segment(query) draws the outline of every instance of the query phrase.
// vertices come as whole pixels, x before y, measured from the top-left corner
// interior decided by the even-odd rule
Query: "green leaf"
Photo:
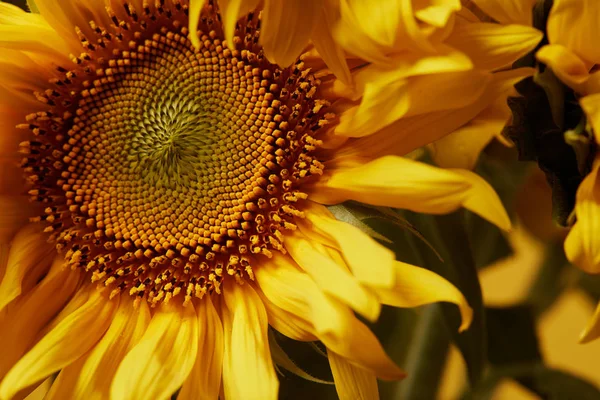
[[[413,248],[417,250],[421,256],[423,261],[420,265],[433,271],[449,280],[463,293],[473,310],[473,321],[470,328],[462,333],[458,333],[458,329],[461,319],[460,314],[456,306],[442,303],[441,308],[446,324],[454,342],[462,353],[466,363],[469,380],[472,385],[476,384],[481,378],[487,359],[487,342],[485,317],[483,305],[481,289],[469,241],[464,224],[465,211],[458,211],[447,215],[437,216],[430,216],[412,213],[406,213],[407,219],[416,226],[441,254],[444,263],[436,256],[422,243],[411,238]]]
[[[588,400],[596,400],[600,399],[600,390],[593,384],[583,379],[570,374],[566,372],[539,365],[530,374],[523,376],[517,376],[519,382],[543,398],[548,399],[565,399]]]

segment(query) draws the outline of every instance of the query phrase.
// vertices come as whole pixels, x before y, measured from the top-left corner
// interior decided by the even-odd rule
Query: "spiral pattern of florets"
[[[252,14],[238,23],[233,46],[225,45],[218,11],[211,1],[203,11],[199,29],[200,49],[193,48],[187,34],[188,5],[174,0],[168,4],[160,0],[152,7],[145,3],[141,11],[126,3],[122,15],[107,7],[113,26],[104,28],[90,22],[94,37],[77,30],[86,52],[74,59],[75,69],[59,68],[60,76],[52,81],[53,87],[35,96],[47,106],[47,110],[29,115],[20,127],[30,129],[36,137],[20,145],[26,156],[22,165],[32,186],[30,193],[35,201],[46,203],[45,214],[39,218],[47,222],[46,230],[72,267],[88,270],[92,279],[112,288],[112,296],[124,291],[155,303],[182,294],[186,301],[209,292],[220,292],[223,279],[230,276],[237,280],[252,278],[253,259],[272,255],[272,251],[283,251],[285,231],[296,229],[294,220],[304,215],[296,205],[308,196],[300,190],[302,183],[322,173],[323,165],[311,154],[320,145],[315,135],[332,116],[325,113],[326,102],[317,98],[318,82],[301,60],[284,70],[266,60],[258,43],[260,16]]]

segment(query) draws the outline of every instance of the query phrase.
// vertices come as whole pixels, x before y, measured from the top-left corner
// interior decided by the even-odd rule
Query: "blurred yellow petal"
[[[322,0],[288,0],[284,1],[278,0],[266,0],[262,16],[262,25],[260,39],[266,58],[284,68],[290,66],[300,55],[302,51],[308,44],[314,28],[318,19],[316,17],[323,7]]]
[[[189,11],[189,36],[192,43],[196,48],[200,48],[200,42],[197,30],[201,12],[207,0],[190,0]]]
[[[23,285],[27,289],[35,285],[41,276],[46,273],[52,262],[53,257],[56,252],[54,245],[47,242],[47,238],[42,231],[42,226],[30,223],[26,225],[17,233],[12,242],[8,258],[6,273],[0,284],[0,311],[11,301],[22,293]]]
[[[465,23],[456,25],[446,43],[460,50],[469,56],[475,67],[488,70],[495,70],[509,66],[521,57],[533,50],[543,38],[543,32],[529,26],[517,25],[504,25],[489,23]]]
[[[109,398],[111,383],[119,365],[129,350],[135,346],[146,330],[150,321],[150,311],[146,302],[142,302],[134,308],[132,296],[124,296],[121,300],[118,308],[106,333],[94,348],[90,352],[62,370],[54,382],[46,400],[77,399],[100,400]]]
[[[205,296],[199,303],[196,310],[198,319],[199,333],[198,354],[193,368],[183,385],[179,394],[176,400],[214,400],[218,399],[221,386],[221,375],[223,363],[223,328],[220,316],[214,305],[210,296]]]
[[[371,371],[354,366],[342,357],[331,351],[328,351],[328,358],[335,384],[336,390],[340,400],[370,400],[379,399],[379,395],[376,377]]]
[[[28,293],[9,304],[0,314],[0,359],[0,380],[8,371],[26,352],[34,343],[41,330],[57,313],[68,301],[79,284],[81,276],[78,272],[63,268],[64,263],[61,258],[57,258],[48,274],[33,288]]]
[[[326,171],[323,179],[315,184],[315,189],[311,194],[312,199],[323,204],[335,204],[348,200],[355,200],[374,205],[408,209],[414,211],[435,214],[444,214],[455,210],[462,206],[477,214],[505,230],[510,229],[510,221],[498,197],[491,187],[480,177],[468,171],[458,170],[451,171],[438,168],[405,158],[392,156],[385,156],[358,167]]]
[[[597,143],[600,144],[600,93],[592,94],[584,97],[579,100],[580,104],[593,128],[595,138]]]
[[[340,118],[340,123],[335,130],[335,134],[351,137],[362,137],[373,133],[400,119],[415,115],[441,110],[461,108],[475,101],[483,92],[491,77],[488,73],[470,70],[472,63],[464,54],[457,52],[450,52],[444,55],[424,57],[416,54],[409,54],[393,58],[396,63],[394,69],[381,68],[375,65],[363,68],[354,77],[358,88],[364,92],[360,105],[353,109],[346,111]]]
[[[582,333],[580,339],[580,343],[587,343],[591,341],[600,337],[600,302],[595,311],[593,316],[588,325]]]
[[[37,382],[67,366],[93,347],[102,336],[108,327],[110,323],[115,310],[118,305],[118,301],[109,301],[106,296],[92,288],[94,291],[90,296],[87,302],[66,318],[47,334],[13,366],[0,384],[0,398],[10,398],[21,390]]]
[[[220,0],[218,3],[222,17],[225,39],[228,46],[231,46],[235,34],[235,30],[238,20],[257,7],[259,0]]]
[[[341,82],[346,85],[350,85],[352,81],[352,77],[347,63],[345,54],[341,46],[337,43],[332,35],[337,14],[339,14],[336,1],[326,0],[322,4],[316,25],[315,24],[312,40],[315,48],[326,64]]]
[[[394,265],[396,277],[396,282],[395,287],[388,289],[378,289],[377,294],[380,298],[382,303],[396,307],[415,307],[436,302],[448,302],[456,304],[460,310],[462,318],[462,323],[458,331],[463,331],[468,328],[472,320],[472,311],[465,298],[457,288],[444,278],[429,270],[408,264],[396,261]]]
[[[357,312],[371,321],[375,321],[378,317],[381,309],[376,297],[374,294],[362,286],[358,280],[347,270],[342,266],[337,263],[327,255],[319,251],[316,247],[319,244],[310,241],[299,235],[289,235],[285,241],[285,246],[292,257],[300,266],[317,284],[323,292],[327,293],[353,308]]]
[[[593,0],[554,0],[547,22],[547,31],[550,44],[558,44],[566,47],[587,61],[595,64],[600,62],[600,49],[594,38],[600,37],[600,27],[597,22],[596,16],[600,15],[600,2]]]
[[[575,212],[577,221],[569,233],[564,243],[566,255],[568,259],[580,268],[589,273],[600,273],[600,185],[598,181],[598,171],[600,168],[600,160],[596,160],[594,164],[592,172],[583,180],[578,189],[576,197]]]
[[[323,206],[310,201],[306,211],[306,218],[315,225],[313,229],[322,231],[335,242],[339,245],[339,249],[345,260],[350,267],[354,276],[362,283],[375,287],[393,287],[395,275],[392,266],[395,260],[395,254],[358,228],[347,223],[338,220]]]
[[[114,400],[153,399],[165,399],[172,395],[183,383],[192,369],[197,355],[199,337],[198,332],[198,321],[193,305],[182,306],[173,300],[169,303],[164,303],[155,310],[148,326],[140,340],[127,354],[118,367],[110,389],[110,398]]]
[[[271,357],[267,334],[268,328],[267,314],[260,298],[254,289],[249,284],[239,285],[233,281],[223,292],[226,308],[223,312],[224,342],[223,375],[223,389],[226,399],[243,399],[250,395],[252,399],[276,400],[278,395],[279,382],[277,378]]]
[[[282,334],[294,340],[305,342],[318,340],[314,333],[314,329],[309,321],[274,304],[275,299],[274,296],[279,296],[280,288],[275,285],[265,290],[266,285],[264,283],[260,288],[264,291],[275,288],[275,290],[269,293],[270,298],[264,293],[258,292],[264,304],[268,317],[269,325]],[[259,270],[267,269],[263,267]],[[273,297],[273,301],[269,300]]]
[[[533,8],[537,0],[473,0],[476,5],[489,16],[502,24],[518,23],[518,24],[531,26],[533,23],[533,18],[532,14]]]

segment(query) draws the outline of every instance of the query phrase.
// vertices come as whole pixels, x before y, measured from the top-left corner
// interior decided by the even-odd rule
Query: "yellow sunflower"
[[[47,399],[164,399],[180,388],[178,399],[276,399],[279,388],[268,339],[269,326],[296,341],[321,341],[325,346],[340,399],[377,398],[376,378],[398,379],[404,376],[356,313],[370,321],[377,320],[382,303],[405,308],[438,301],[456,302],[463,314],[462,330],[470,324],[471,311],[460,292],[447,281],[425,269],[395,261],[394,254],[355,227],[335,219],[324,205],[350,200],[436,214],[449,212],[463,206],[507,230],[511,224],[495,193],[481,178],[466,170],[442,170],[400,156],[428,142],[429,136],[387,132],[380,111],[402,107],[415,116],[445,107],[427,93],[451,77],[474,92],[479,81],[470,59],[454,49],[433,54],[403,53],[397,72],[409,77],[393,90],[405,97],[379,99],[369,87],[379,72],[353,56],[348,59],[355,87],[334,77],[313,44],[289,67],[268,62],[260,38],[261,13],[237,1],[188,4],[187,0],[146,1],[98,0],[61,2],[36,0],[33,14],[0,2],[0,39],[1,211],[3,220],[0,247],[0,400],[19,398],[56,373]],[[221,16],[219,8],[249,13],[234,22]],[[472,95],[451,103],[456,108]],[[265,27],[283,20],[265,19]]]
[[[596,144],[600,144],[600,75],[596,67],[600,62],[600,49],[595,41],[600,39],[600,28],[597,23],[597,17],[600,12],[600,3],[589,0],[555,0],[547,22],[547,34],[550,43],[537,51],[537,58],[551,68],[555,75],[576,92],[579,96],[579,104],[587,116],[588,124],[593,131]],[[577,190],[575,210],[576,221],[565,241],[565,251],[569,260],[588,273],[600,273],[600,179],[598,175],[600,167],[600,156],[598,152],[591,171],[584,179]],[[586,342],[600,337],[600,304],[591,320],[582,334],[581,341]]]

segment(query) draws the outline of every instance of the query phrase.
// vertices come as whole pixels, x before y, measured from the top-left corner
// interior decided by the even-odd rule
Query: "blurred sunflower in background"
[[[525,44],[518,35],[495,62],[477,61],[495,46],[469,46],[480,31],[468,31],[474,18],[455,1],[386,2],[374,7],[360,2],[263,2],[233,2],[165,0],[37,2],[29,2],[34,14],[0,2],[0,125],[2,129],[2,256],[0,266],[0,399],[19,398],[58,372],[46,398],[152,399],[169,397],[180,388],[177,398],[277,399],[279,385],[273,362],[295,369],[269,334],[269,327],[296,341],[319,341],[325,346],[339,398],[377,398],[377,379],[401,379],[405,374],[389,358],[371,331],[354,313],[368,321],[377,320],[382,304],[405,308],[444,300],[458,305],[462,315],[461,331],[469,326],[472,312],[463,295],[450,282],[428,270],[395,260],[394,254],[355,226],[336,219],[326,206],[349,200],[440,215],[464,207],[507,231],[511,223],[496,194],[480,176],[463,169],[440,169],[403,156],[455,130],[488,108],[530,70],[494,71],[537,45],[535,33],[528,30]]]
[[[547,91],[554,118],[564,134],[564,139],[572,146],[576,156],[578,169],[582,177],[577,189],[574,208],[568,222],[572,227],[564,243],[566,256],[574,264],[588,273],[595,274],[600,273],[600,184],[598,176],[600,164],[596,150],[600,139],[600,75],[597,71],[597,66],[600,62],[600,54],[594,40],[600,37],[596,16],[600,13],[600,5],[595,2],[587,1],[555,0],[548,15],[547,26],[548,43],[536,53],[537,59],[542,63],[563,83],[574,92],[574,99],[570,105],[562,105],[566,101],[565,90],[556,81],[548,84]],[[600,304],[589,324],[581,335],[581,342],[587,342],[600,337]],[[567,106],[579,108],[577,125],[570,127],[563,123],[565,110]]]

